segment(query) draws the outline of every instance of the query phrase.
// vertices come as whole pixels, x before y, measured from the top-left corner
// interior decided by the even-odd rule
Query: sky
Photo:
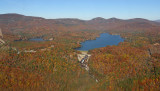
[[[114,17],[122,19],[139,18],[143,18],[151,20],[155,20],[160,19],[160,0],[0,0],[0,14],[11,13],[15,13],[22,14],[28,16],[37,16],[49,19],[62,18],[77,18],[85,20],[89,20],[96,17],[102,17],[107,19],[110,18]]]

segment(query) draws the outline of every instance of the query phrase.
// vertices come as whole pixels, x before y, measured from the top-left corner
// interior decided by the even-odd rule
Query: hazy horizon
[[[100,16],[91,18],[92,19],[87,19],[75,18],[69,17],[71,18],[64,17],[66,18],[60,18],[62,17],[58,18],[47,18],[40,16],[35,16],[27,15],[16,13],[3,13],[5,14],[0,14],[1,15],[10,14],[14,14],[27,16],[34,17],[38,17],[46,19],[77,19],[86,21],[91,20],[96,18],[100,18],[109,19],[114,18],[124,20],[137,19],[144,19],[152,21],[157,21],[158,20],[159,22],[160,19],[152,20],[144,18],[137,17],[133,18],[123,19],[115,17],[111,17],[107,18],[101,17]]]
[[[33,16],[42,17],[48,19],[70,18],[75,18],[84,20],[88,20],[92,19],[96,17],[102,17],[106,19],[114,17],[117,18],[121,19],[125,19],[142,18],[150,20],[156,20],[160,19],[160,11],[159,13],[160,4],[159,6],[160,1],[158,0],[113,0],[68,0],[69,1],[61,0],[22,0],[24,1],[18,0],[1,0],[0,7],[0,14],[13,13],[21,14],[24,15],[29,16]]]

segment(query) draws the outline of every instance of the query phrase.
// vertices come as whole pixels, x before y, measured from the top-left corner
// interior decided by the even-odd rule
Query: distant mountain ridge
[[[155,20],[155,22],[160,22],[160,20]]]
[[[68,18],[54,19],[47,19],[39,17],[27,16],[22,15],[18,14],[0,14],[0,27],[1,27],[4,34],[14,34],[25,33],[34,34],[38,36],[39,35],[45,34],[56,33],[56,31],[74,31],[85,30],[89,30],[108,31],[152,31],[150,30],[159,31],[160,29],[160,23],[154,22],[156,21],[151,21],[146,19],[138,18],[125,20],[121,19],[113,18],[107,19],[100,17],[94,18],[90,20],[84,20]]]

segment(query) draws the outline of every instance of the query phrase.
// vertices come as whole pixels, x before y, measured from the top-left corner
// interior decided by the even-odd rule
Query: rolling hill
[[[160,20],[155,20],[155,22],[160,22]]]
[[[6,34],[19,35],[23,36],[23,35],[27,36],[25,37],[42,36],[50,34],[53,34],[53,36],[56,36],[56,33],[62,32],[75,31],[89,30],[104,31],[102,32],[106,31],[110,32],[111,31],[127,31],[131,32],[136,31],[152,31],[150,32],[156,31],[160,31],[160,24],[156,22],[145,19],[138,18],[125,20],[114,18],[107,19],[100,17],[95,18],[90,20],[84,20],[68,18],[58,19],[47,19],[39,17],[27,16],[22,15],[18,14],[1,14],[0,17],[0,28],[1,28],[3,33]]]

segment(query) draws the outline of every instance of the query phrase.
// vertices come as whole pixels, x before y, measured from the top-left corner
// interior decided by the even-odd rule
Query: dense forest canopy
[[[84,20],[67,18],[65,19],[47,19],[39,17],[26,16],[18,14],[0,14],[0,28],[2,32],[0,38],[0,90],[55,90],[66,91],[103,90],[128,90],[126,91],[134,90],[152,90],[156,91],[160,90],[160,23],[157,22],[139,18],[125,20],[114,18],[106,19],[99,17],[95,18],[91,20]],[[91,55],[88,63],[87,63],[90,69],[91,70],[87,71],[82,67],[78,61],[77,54],[82,53],[74,48],[81,47],[80,43],[86,40],[94,39],[102,33],[118,34],[125,39],[125,41],[116,46],[107,46],[102,48],[94,49],[87,52]],[[42,38],[47,41],[39,42],[27,41],[31,38]],[[5,42],[6,43],[1,43],[1,40]]]

